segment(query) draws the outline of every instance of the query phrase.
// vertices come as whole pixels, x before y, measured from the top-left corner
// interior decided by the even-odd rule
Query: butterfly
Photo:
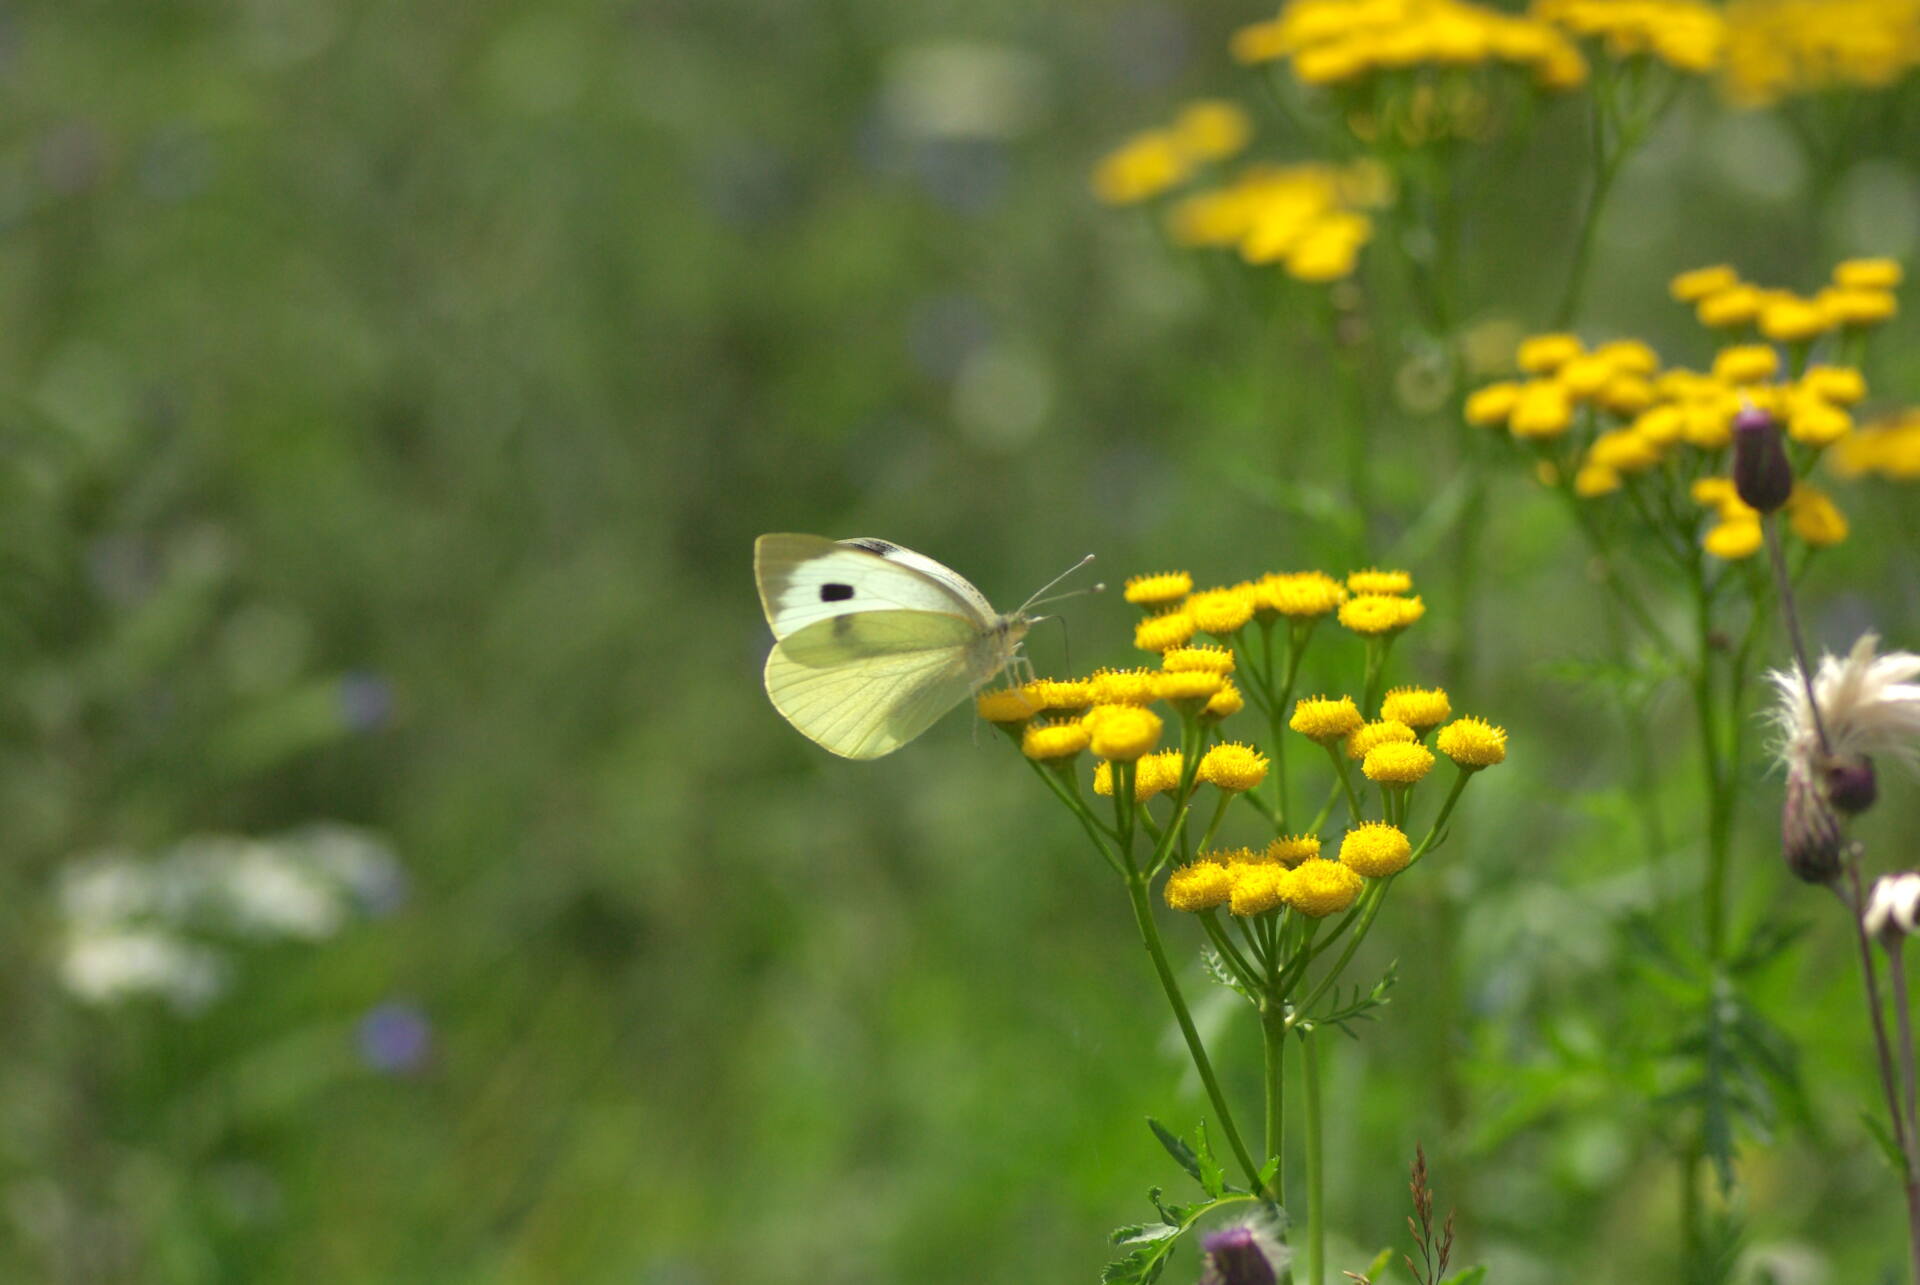
[[[775,533],[759,536],[754,545],[755,575],[762,606],[776,640],[763,672],[766,689],[775,709],[801,733],[838,756],[862,760],[880,757],[905,745],[1016,659],[1018,648],[1035,619],[1025,613],[1040,601],[1039,592],[1014,612],[999,614],[968,580],[937,561],[884,540],[864,537],[838,541],[811,535]]]

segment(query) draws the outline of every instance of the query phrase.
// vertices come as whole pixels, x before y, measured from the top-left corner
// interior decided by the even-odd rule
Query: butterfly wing
[[[997,631],[984,634],[966,618],[951,612],[881,609],[827,617],[779,639],[764,668],[766,689],[777,710],[802,733],[838,756],[867,760],[889,753],[918,736],[1002,666],[1011,648]]]
[[[811,535],[768,533],[755,542],[755,576],[764,611],[776,638],[783,639],[816,623],[841,616],[889,610],[952,614],[961,618],[975,634],[991,630],[997,617],[983,596],[964,578],[930,559],[881,540],[866,538],[838,542]]]

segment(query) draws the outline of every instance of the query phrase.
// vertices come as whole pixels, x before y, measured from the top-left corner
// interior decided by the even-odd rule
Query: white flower
[[[164,932],[151,930],[91,930],[75,931],[68,940],[60,964],[61,977],[68,989],[82,1001],[95,1004],[108,1004],[139,995],[163,996],[184,1012],[202,1009],[221,990],[224,970],[214,953]]]
[[[1863,918],[1863,924],[1868,934],[1890,944],[1914,933],[1920,924],[1920,873],[1904,872],[1899,874],[1882,876],[1875,883],[1869,894]]]
[[[1862,755],[1890,754],[1912,765],[1920,765],[1920,683],[1920,655],[1900,651],[1876,656],[1877,635],[1864,634],[1844,659],[1824,655],[1816,668],[1813,685],[1832,760],[1848,761]],[[1811,773],[1824,766],[1819,735],[1798,665],[1769,675],[1779,694],[1773,717],[1782,734],[1779,756],[1790,769],[1797,766]]]

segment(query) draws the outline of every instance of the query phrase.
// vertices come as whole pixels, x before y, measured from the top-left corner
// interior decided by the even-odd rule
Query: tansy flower
[[[1550,374],[1583,352],[1583,346],[1576,336],[1563,333],[1533,335],[1521,341],[1516,354],[1516,361],[1522,371],[1531,374]]]
[[[1268,759],[1251,747],[1241,743],[1225,743],[1211,747],[1198,763],[1196,778],[1228,792],[1242,792],[1258,786],[1265,777],[1268,769]]]
[[[1555,373],[1555,381],[1577,400],[1591,400],[1616,372],[1609,361],[1596,355],[1582,355],[1565,362]]]
[[[1102,759],[1126,761],[1136,760],[1151,750],[1158,741],[1162,731],[1162,719],[1138,705],[1097,705],[1087,716],[1093,753]]]
[[[1133,799],[1137,802],[1142,802],[1177,787],[1182,773],[1183,757],[1179,750],[1167,750],[1144,756],[1135,763]],[[1113,794],[1112,767],[1109,762],[1102,761],[1095,766],[1094,789],[1096,794],[1109,797]]]
[[[1228,868],[1230,883],[1229,909],[1236,916],[1254,916],[1272,911],[1287,903],[1293,872],[1276,863],[1242,863],[1231,864]]]
[[[1556,383],[1542,380],[1522,386],[1508,421],[1511,435],[1521,438],[1544,438],[1557,436],[1566,431],[1572,420],[1573,405],[1566,389]]]
[[[1029,723],[1022,736],[1021,750],[1026,757],[1039,761],[1058,761],[1076,756],[1088,747],[1090,735],[1083,723],[1077,720],[1048,723]]]
[[[1822,292],[1820,300],[1822,306],[1838,325],[1851,328],[1862,328],[1880,324],[1891,319],[1897,312],[1897,299],[1890,291],[1854,289],[1840,289]]]
[[[1235,684],[1229,680],[1223,684],[1222,689],[1211,698],[1201,712],[1202,718],[1216,720],[1225,718],[1239,712],[1244,706],[1244,698]]]
[[[1354,595],[1381,594],[1395,595],[1408,593],[1412,587],[1412,577],[1408,572],[1398,570],[1367,569],[1350,573],[1347,578],[1347,586]]]
[[[1900,263],[1887,258],[1845,260],[1836,265],[1832,274],[1834,284],[1843,288],[1892,290],[1902,284],[1903,272]]]
[[[1835,405],[1845,406],[1852,405],[1863,399],[1866,393],[1864,378],[1857,368],[1815,365],[1808,368],[1801,377],[1798,386],[1802,392]]]
[[[1318,836],[1313,835],[1280,836],[1271,841],[1265,850],[1265,857],[1290,868],[1320,855],[1322,844]]]
[[[1129,603],[1150,608],[1162,607],[1179,602],[1191,592],[1193,583],[1191,575],[1186,572],[1165,572],[1131,577],[1125,583],[1123,597]]]
[[[1596,461],[1588,460],[1577,470],[1573,480],[1573,491],[1579,498],[1595,498],[1618,491],[1623,483],[1617,470]]]
[[[1764,541],[1764,533],[1759,517],[1727,518],[1710,529],[1702,536],[1702,546],[1711,556],[1730,561],[1744,559],[1758,552]]]
[[[1190,864],[1179,867],[1169,873],[1163,891],[1165,902],[1173,911],[1198,912],[1216,908],[1228,902],[1233,885],[1226,866],[1211,860],[1198,860]]]
[[[1199,161],[1215,161],[1227,158],[1244,149],[1251,135],[1251,124],[1245,111],[1231,102],[1210,99],[1190,102],[1177,114],[1173,126],[1173,131],[1180,147],[1190,157]]]
[[[1340,607],[1338,617],[1341,624],[1356,633],[1373,636],[1397,633],[1421,618],[1425,610],[1423,600],[1418,596],[1405,598],[1387,595],[1361,595],[1350,599]]]
[[[1693,303],[1738,285],[1739,279],[1735,269],[1725,263],[1681,272],[1669,282],[1669,292],[1676,302]]]
[[[1391,742],[1379,745],[1368,751],[1362,762],[1362,770],[1368,779],[1386,785],[1406,786],[1418,782],[1433,768],[1435,756],[1422,745]]]
[[[1336,609],[1348,596],[1346,589],[1334,578],[1321,571],[1307,571],[1289,574],[1271,574],[1262,578],[1254,587],[1258,609],[1275,613],[1293,620],[1307,619],[1324,615]]]
[[[1321,859],[1303,862],[1287,874],[1286,901],[1302,914],[1314,918],[1321,918],[1348,909],[1364,887],[1360,876],[1342,862]]]
[[[1022,692],[1042,710],[1055,711],[1083,710],[1095,703],[1093,685],[1089,679],[1068,680],[1036,679],[1022,687]]]
[[[1615,372],[1597,392],[1595,400],[1604,408],[1622,417],[1637,415],[1652,405],[1655,399],[1655,392],[1649,380],[1640,374]]]
[[[1793,297],[1784,297],[1769,302],[1762,308],[1759,318],[1759,328],[1763,336],[1773,341],[1783,343],[1802,343],[1817,337],[1828,330],[1832,322],[1826,310],[1812,301]]]
[[[1733,385],[1758,383],[1772,378],[1778,372],[1779,356],[1775,349],[1763,343],[1722,348],[1715,356],[1712,373],[1714,378]]]
[[[1419,738],[1411,726],[1401,721],[1383,718],[1366,724],[1353,731],[1345,740],[1346,753],[1353,759],[1363,759],[1370,750],[1381,744],[1414,742]]]
[[[1659,370],[1659,357],[1650,345],[1639,339],[1621,339],[1604,343],[1594,353],[1608,362],[1616,372],[1643,377],[1650,377]]]
[[[1441,729],[1436,741],[1437,748],[1457,765],[1470,770],[1477,770],[1503,762],[1506,756],[1506,731],[1477,717],[1468,716],[1458,719]]]
[[[1408,686],[1389,689],[1382,702],[1382,718],[1403,724],[1418,733],[1423,733],[1445,721],[1452,714],[1447,692],[1439,688],[1426,689]]]
[[[1025,687],[986,690],[976,696],[976,708],[980,717],[995,724],[1022,724],[1046,707],[1031,695]]]
[[[1740,284],[1701,298],[1696,305],[1696,317],[1701,325],[1714,329],[1727,329],[1746,325],[1756,318],[1763,304],[1762,294],[1758,288],[1750,285]]]
[[[1339,852],[1339,861],[1357,874],[1369,878],[1384,878],[1402,871],[1410,862],[1412,848],[1408,837],[1397,827],[1380,822],[1365,822],[1345,834]]]
[[[1198,629],[1213,636],[1226,636],[1235,633],[1252,618],[1256,603],[1251,585],[1207,590],[1189,597],[1186,607]]]
[[[1337,698],[1320,697],[1304,698],[1297,702],[1289,726],[1294,730],[1323,745],[1342,740],[1364,724],[1364,719],[1350,697],[1342,696]]]
[[[1134,647],[1151,652],[1162,652],[1182,646],[1192,638],[1195,632],[1195,620],[1186,610],[1176,610],[1159,614],[1146,616],[1135,625]]]
[[[1161,672],[1156,684],[1156,693],[1159,699],[1174,702],[1186,701],[1205,702],[1222,690],[1227,680],[1223,674],[1203,670]]]
[[[1464,409],[1464,417],[1468,423],[1477,426],[1493,426],[1504,425],[1519,401],[1523,385],[1515,381],[1500,381],[1480,388],[1468,396]]]
[[[1153,130],[1134,136],[1101,160],[1095,169],[1092,182],[1095,195],[1105,203],[1117,205],[1136,204],[1161,195],[1185,181],[1191,170],[1191,163],[1177,136],[1170,130]]]
[[[1168,651],[1162,657],[1163,672],[1207,672],[1222,675],[1231,674],[1235,669],[1234,657],[1230,649],[1214,645],[1202,645],[1176,648]]]
[[[1104,669],[1097,671],[1089,680],[1091,702],[1100,705],[1146,705],[1157,699],[1158,672],[1144,669],[1116,670]]]
[[[1849,525],[1844,515],[1824,492],[1808,484],[1801,483],[1794,486],[1786,505],[1787,518],[1794,533],[1811,547],[1829,547],[1844,542],[1849,532]]]

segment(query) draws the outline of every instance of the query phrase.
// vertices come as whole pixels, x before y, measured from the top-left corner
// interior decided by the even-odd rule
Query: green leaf
[[[1212,1153],[1204,1120],[1196,1125],[1193,1148],[1199,1168],[1198,1178],[1202,1188],[1210,1198],[1217,1199],[1225,1193],[1226,1185],[1225,1172]]]
[[[1782,922],[1764,921],[1753,933],[1730,962],[1729,969],[1737,975],[1743,975],[1759,970],[1775,960],[1796,944],[1808,932],[1810,925],[1805,921]]]
[[[1381,1250],[1364,1272],[1369,1281],[1377,1282],[1392,1265],[1393,1261],[1393,1251],[1391,1247]]]
[[[1445,1278],[1441,1285],[1481,1285],[1485,1280],[1488,1274],[1488,1267],[1483,1264],[1469,1268]]]
[[[1198,1159],[1191,1147],[1150,1116],[1147,1121],[1151,1130],[1171,1157],[1197,1182],[1205,1183]]]
[[[1869,1133],[1879,1145],[1881,1154],[1895,1174],[1903,1174],[1905,1167],[1900,1151],[1886,1124],[1871,1111],[1863,1108],[1860,1112],[1860,1118]]]

